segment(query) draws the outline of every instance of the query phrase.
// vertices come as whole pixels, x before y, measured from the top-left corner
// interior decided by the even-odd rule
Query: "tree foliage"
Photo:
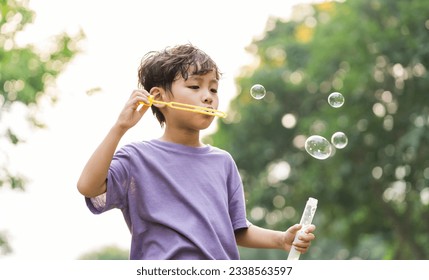
[[[296,7],[292,17],[287,20],[272,18],[262,39],[255,40],[247,49],[253,53],[258,64],[244,69],[237,81],[240,91],[230,106],[229,118],[218,122],[218,131],[208,137],[213,144],[231,152],[241,172],[245,186],[249,219],[255,224],[282,230],[299,221],[308,196],[319,199],[319,206],[313,221],[317,226],[317,238],[309,252],[302,258],[313,259],[429,259],[429,146],[429,109],[427,93],[429,86],[427,67],[429,63],[429,20],[426,1],[351,0],[343,2],[327,2]],[[330,158],[323,160],[313,158],[305,152],[304,145],[306,137],[316,134],[328,139],[337,131],[343,131],[348,136],[348,145],[343,149],[336,149]],[[342,92],[346,103],[340,108],[332,108],[327,102],[328,95],[333,91]],[[267,90],[266,98],[254,101],[249,93],[250,86],[257,83],[264,85]],[[258,258],[257,254],[243,249],[244,258]],[[264,257],[281,257],[286,255],[270,254]]]
[[[84,254],[78,258],[81,260],[128,260],[129,258],[129,251],[118,247],[113,245],[111,246],[107,246],[97,250]]]
[[[24,189],[26,181],[24,175],[11,170],[8,165],[8,149],[22,142],[22,137],[17,131],[16,124],[10,122],[10,116],[17,107],[21,108],[25,115],[14,114],[13,118],[21,118],[32,127],[36,128],[43,127],[43,123],[37,118],[38,108],[42,100],[56,101],[58,93],[55,89],[55,80],[62,72],[68,63],[79,51],[77,43],[85,37],[82,32],[72,36],[65,33],[57,35],[53,38],[48,49],[39,49],[35,46],[30,44],[23,46],[16,43],[16,36],[25,30],[25,26],[32,23],[36,14],[28,8],[28,0],[0,0],[0,55],[0,177],[0,187],[9,187],[13,189]],[[10,251],[4,236],[0,236],[0,253]]]

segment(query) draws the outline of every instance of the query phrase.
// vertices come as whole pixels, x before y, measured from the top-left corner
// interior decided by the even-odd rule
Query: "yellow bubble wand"
[[[140,104],[142,104],[146,106],[152,106],[152,104],[162,104],[175,109],[191,112],[199,113],[207,115],[220,117],[224,119],[227,115],[226,113],[215,109],[204,107],[187,104],[176,102],[167,102],[155,100],[153,96],[149,94],[148,100],[149,98],[149,104],[143,103],[145,102],[140,102]]]

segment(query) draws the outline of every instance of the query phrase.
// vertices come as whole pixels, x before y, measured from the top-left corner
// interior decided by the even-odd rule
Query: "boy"
[[[275,248],[287,250],[294,246],[302,253],[306,252],[314,235],[315,226],[311,226],[298,242],[292,244],[296,233],[302,226],[294,225],[285,232],[264,229],[247,223],[242,183],[236,165],[229,153],[220,149],[204,144],[200,141],[200,131],[207,128],[213,122],[214,116],[179,110],[160,104],[154,103],[151,107],[154,114],[165,130],[161,138],[129,144],[115,152],[121,137],[143,117],[149,107],[140,104],[150,104],[148,97],[152,95],[155,100],[167,102],[172,101],[215,109],[219,106],[217,91],[220,74],[217,66],[209,56],[194,46],[187,44],[165,49],[159,52],[150,52],[143,58],[138,73],[140,90],[134,90],[114,125],[100,145],[93,154],[84,168],[77,184],[78,189],[86,198],[87,205],[92,212],[97,214],[115,208],[120,208],[132,235],[130,259],[239,259],[238,245],[257,248]]]

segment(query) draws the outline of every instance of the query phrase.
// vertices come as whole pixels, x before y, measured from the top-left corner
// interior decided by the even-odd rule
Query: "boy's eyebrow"
[[[200,81],[204,79],[199,75],[190,75],[189,77],[188,75],[188,80],[191,79]],[[214,78],[215,79],[211,79],[210,82],[211,83],[215,82],[218,83],[219,81],[218,79]]]

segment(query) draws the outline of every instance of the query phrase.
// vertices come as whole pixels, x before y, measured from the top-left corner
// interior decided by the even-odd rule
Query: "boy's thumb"
[[[291,233],[294,234],[296,234],[302,227],[302,225],[300,224],[296,224],[292,226],[287,230]]]

